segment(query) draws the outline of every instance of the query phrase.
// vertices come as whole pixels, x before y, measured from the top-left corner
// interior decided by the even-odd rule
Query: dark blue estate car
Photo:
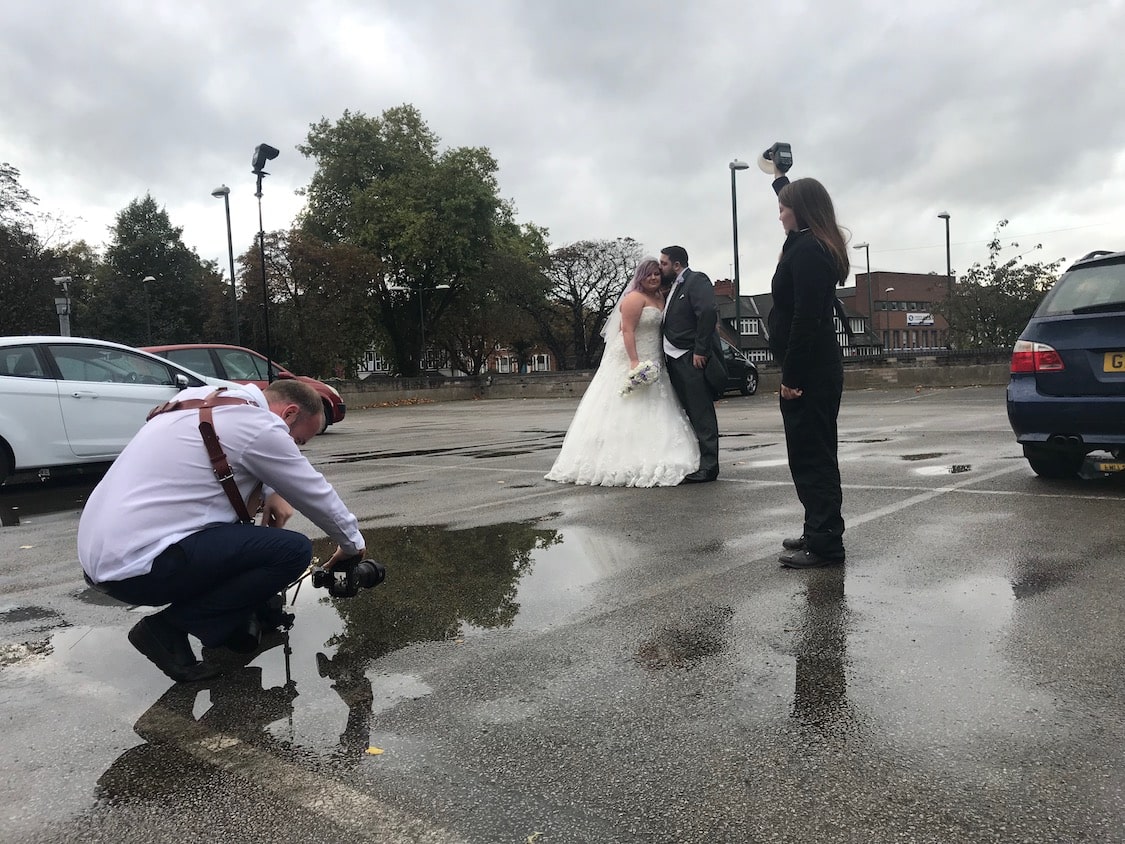
[[[1008,418],[1032,470],[1044,478],[1071,478],[1079,472],[1088,453],[1107,450],[1117,462],[1125,460],[1125,252],[1093,252],[1071,266],[1049,290],[1014,347],[1007,397]]]

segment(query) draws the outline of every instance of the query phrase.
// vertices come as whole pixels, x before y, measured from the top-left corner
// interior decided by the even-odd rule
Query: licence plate
[[[1125,372],[1125,351],[1104,352],[1103,372]]]
[[[1095,466],[1096,470],[1105,473],[1112,473],[1125,471],[1125,462],[1114,462],[1096,461]]]

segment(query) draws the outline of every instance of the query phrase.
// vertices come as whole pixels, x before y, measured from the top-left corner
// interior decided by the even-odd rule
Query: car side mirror
[[[175,373],[173,378],[175,386],[181,390],[191,386],[191,381],[187,376],[182,373]]]

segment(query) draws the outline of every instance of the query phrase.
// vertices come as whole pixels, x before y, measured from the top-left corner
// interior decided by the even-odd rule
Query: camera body
[[[327,589],[331,596],[337,598],[348,598],[356,596],[360,588],[371,588],[383,582],[385,578],[385,566],[381,563],[357,555],[352,557],[339,560],[331,569],[321,566],[313,567],[311,577],[313,587]]]
[[[793,157],[790,143],[776,142],[770,148],[763,152],[762,157],[773,164],[779,172],[784,173],[788,171],[792,166],[793,162]]]

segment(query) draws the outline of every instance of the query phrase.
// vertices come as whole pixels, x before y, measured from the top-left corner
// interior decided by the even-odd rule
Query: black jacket
[[[769,345],[774,359],[782,368],[781,382],[787,387],[802,389],[810,379],[840,373],[842,369],[842,354],[837,337],[834,322],[837,278],[837,269],[830,253],[809,230],[788,233],[771,285],[773,306],[768,317]],[[778,179],[773,185],[778,192],[788,180]]]
[[[683,281],[675,288],[672,296],[666,304],[663,328],[664,336],[677,348],[690,350],[695,354],[707,356],[713,354],[717,340],[717,315],[713,285],[706,274],[693,271],[685,268]]]

